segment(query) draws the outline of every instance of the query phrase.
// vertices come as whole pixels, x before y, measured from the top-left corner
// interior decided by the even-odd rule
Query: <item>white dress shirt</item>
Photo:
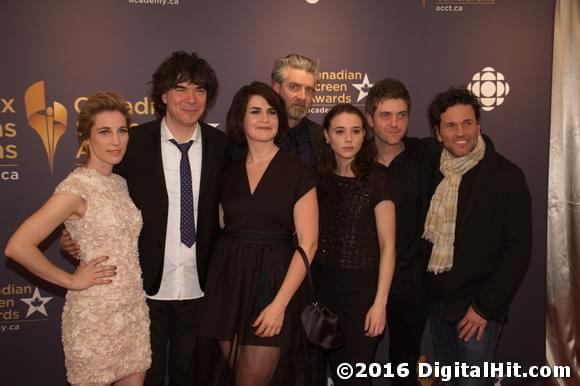
[[[169,130],[164,118],[161,123],[161,151],[164,174],[168,197],[168,212],[166,238],[165,243],[163,272],[159,291],[153,296],[148,297],[157,300],[183,300],[200,298],[204,296],[199,281],[196,260],[196,243],[190,248],[181,242],[180,222],[181,200],[180,172],[181,150],[169,140],[175,139]],[[202,162],[202,141],[201,130],[199,122],[190,139],[185,141],[194,140],[188,152],[191,171],[194,213],[194,220],[197,225],[198,204]]]

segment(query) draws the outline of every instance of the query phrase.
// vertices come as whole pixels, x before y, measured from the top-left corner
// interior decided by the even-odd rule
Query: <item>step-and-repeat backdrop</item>
[[[0,224],[0,244],[2,248],[14,229],[49,197],[55,187],[83,158],[76,139],[75,120],[81,101],[97,90],[117,90],[129,100],[135,122],[146,122],[155,116],[147,85],[155,68],[175,50],[195,51],[210,62],[219,76],[220,88],[217,101],[205,120],[223,129],[226,112],[235,90],[253,80],[268,81],[274,58],[296,51],[319,61],[322,73],[310,115],[319,123],[327,111],[337,102],[350,102],[362,108],[370,85],[387,76],[403,80],[413,96],[409,135],[429,136],[425,109],[434,94],[453,85],[470,84],[483,103],[482,130],[493,139],[498,150],[519,165],[526,174],[533,198],[534,243],[531,267],[514,302],[498,354],[500,360],[529,365],[545,363],[545,314],[546,204],[552,46],[554,3],[546,0],[256,0],[235,1],[215,0],[23,0],[2,2],[0,6]],[[66,385],[60,339],[60,316],[65,292],[31,276],[0,253],[0,384],[5,386]],[[61,255],[54,235],[42,245],[49,259],[71,271],[74,265]]]

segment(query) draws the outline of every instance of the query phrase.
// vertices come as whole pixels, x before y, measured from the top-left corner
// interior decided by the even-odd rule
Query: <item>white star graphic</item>
[[[48,317],[45,306],[53,297],[41,297],[37,286],[35,290],[31,298],[21,298],[20,300],[25,303],[29,306],[26,316],[27,319],[33,312],[38,312]]]
[[[368,90],[374,85],[369,82],[368,75],[365,73],[364,77],[363,82],[358,84],[354,83],[351,85],[356,88],[359,92],[357,99],[357,103],[361,101],[363,99],[368,95]]]

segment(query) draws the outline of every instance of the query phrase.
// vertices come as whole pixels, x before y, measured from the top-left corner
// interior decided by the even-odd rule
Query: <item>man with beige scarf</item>
[[[530,261],[531,249],[531,199],[524,175],[520,168],[495,151],[493,144],[489,138],[481,135],[479,102],[473,94],[464,88],[452,88],[435,96],[427,111],[433,133],[442,145],[439,173],[425,224],[424,238],[432,242],[433,246],[427,269],[426,283],[429,305],[429,315],[436,359],[442,365],[452,365],[457,362],[473,366],[483,366],[483,362],[493,361],[502,326],[506,321],[509,306],[522,281]],[[494,379],[461,377],[449,380],[445,385],[494,385]]]

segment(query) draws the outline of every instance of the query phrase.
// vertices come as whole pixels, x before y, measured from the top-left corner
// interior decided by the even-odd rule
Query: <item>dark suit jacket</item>
[[[160,119],[139,126],[132,130],[126,155],[114,171],[126,179],[130,195],[136,206],[142,211],[143,225],[139,240],[139,250],[140,262],[143,273],[144,288],[147,294],[152,295],[157,293],[160,285],[163,269],[168,210],[168,199],[161,154]],[[222,176],[226,160],[226,139],[224,133],[210,126],[200,122],[202,141],[202,166],[198,204],[196,252],[198,273],[201,286],[204,287],[212,245],[219,233],[218,210]]]
[[[473,305],[475,311],[488,320],[505,321],[509,306],[522,281],[530,261],[532,225],[531,214],[531,198],[523,172],[514,164],[496,152],[490,139],[486,137],[486,149],[484,157],[479,164],[464,175],[459,189],[458,208],[456,224],[453,268],[448,272],[436,275],[429,273],[427,278],[428,290],[440,292],[434,296],[442,298],[446,316],[449,321],[457,321],[463,317],[469,305]],[[436,184],[443,178],[439,171]]]
[[[310,135],[310,139],[312,146],[312,156],[314,161],[314,165],[316,165],[316,162],[322,141],[322,126],[315,122],[308,119],[309,118],[304,118],[304,122],[306,123]],[[292,147],[294,155],[299,156],[298,151],[296,144]]]

